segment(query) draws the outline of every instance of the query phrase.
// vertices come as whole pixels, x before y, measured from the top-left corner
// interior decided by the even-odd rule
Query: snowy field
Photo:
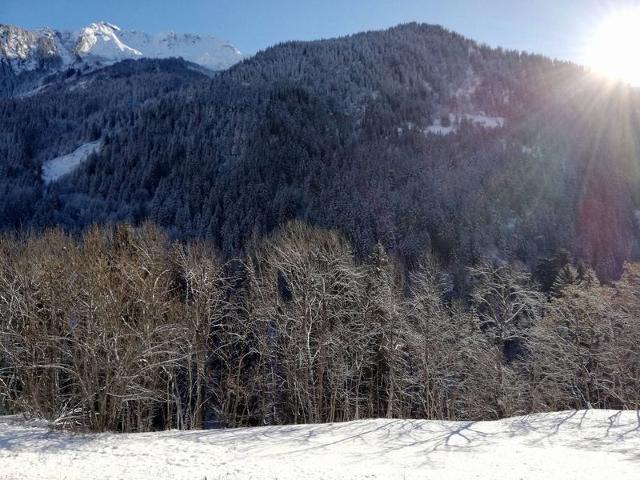
[[[52,432],[37,424],[26,424],[17,417],[0,417],[0,479],[187,479],[191,480],[240,479],[489,479],[581,479],[640,479],[640,415],[636,412],[589,411],[585,412],[566,412],[515,418],[496,422],[455,422],[388,420],[377,420],[328,425],[310,425],[124,435],[111,434],[75,435]]]

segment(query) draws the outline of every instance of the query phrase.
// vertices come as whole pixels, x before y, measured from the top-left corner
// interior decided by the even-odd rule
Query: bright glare
[[[640,8],[635,7],[618,11],[607,16],[592,37],[585,52],[584,62],[595,71],[615,79],[623,81],[635,86],[640,86]]]

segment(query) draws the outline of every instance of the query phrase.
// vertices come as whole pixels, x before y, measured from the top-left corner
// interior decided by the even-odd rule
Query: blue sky
[[[252,53],[281,41],[326,38],[366,30],[385,28],[402,22],[415,21],[440,24],[474,39],[492,45],[531,51],[566,59],[578,59],[580,50],[604,13],[621,5],[640,4],[639,0],[385,0],[101,0],[0,0],[0,23],[8,23],[30,28],[45,26],[75,30],[95,20],[109,21],[124,28],[155,32],[172,30],[180,32],[211,33],[230,41],[245,53]]]

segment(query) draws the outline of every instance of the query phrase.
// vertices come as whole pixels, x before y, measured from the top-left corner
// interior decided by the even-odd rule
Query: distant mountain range
[[[180,57],[214,71],[224,70],[243,59],[241,52],[229,43],[214,37],[189,34],[179,34],[172,32],[156,34],[122,30],[117,26],[107,22],[93,23],[77,32],[59,31],[48,28],[32,31],[13,26],[0,24],[0,60],[10,65],[14,73],[41,69],[50,70],[63,69],[83,63],[104,65],[127,59]]]

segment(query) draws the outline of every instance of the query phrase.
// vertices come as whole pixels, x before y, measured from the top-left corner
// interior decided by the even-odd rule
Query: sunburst
[[[640,7],[629,7],[610,12],[606,15],[590,37],[584,50],[582,61],[595,71],[616,80],[622,81],[635,86],[640,86]]]

